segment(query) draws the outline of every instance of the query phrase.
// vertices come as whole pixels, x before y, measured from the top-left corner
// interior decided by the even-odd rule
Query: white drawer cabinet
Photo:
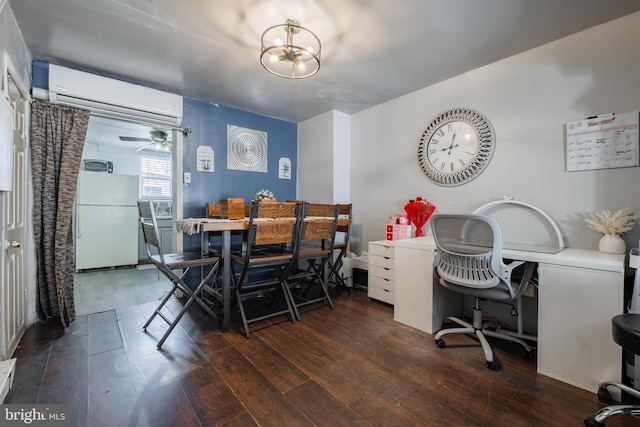
[[[395,280],[395,241],[388,241],[378,241],[370,242],[368,247],[369,253],[368,282],[368,297],[385,302],[392,305],[394,304]]]

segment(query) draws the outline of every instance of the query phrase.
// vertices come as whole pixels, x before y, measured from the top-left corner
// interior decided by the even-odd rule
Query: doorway
[[[160,217],[161,226],[167,228],[163,242],[165,251],[174,252],[177,246],[177,238],[173,225],[178,211],[173,209],[181,197],[181,189],[176,184],[178,154],[182,135],[174,129],[149,124],[91,115],[84,148],[82,168],[87,186],[91,181],[96,188],[85,189],[91,195],[91,203],[84,203],[80,197],[82,189],[78,189],[74,214],[74,233],[76,253],[75,294],[77,315],[88,314],[140,303],[155,301],[171,289],[171,284],[146,262],[146,254],[138,223],[136,202],[138,198],[152,199]],[[113,193],[122,194],[124,190],[104,192],[105,186],[116,180],[132,181],[125,177],[134,178],[136,189],[130,190],[131,185],[127,184],[127,192],[135,192],[122,203],[131,209],[111,206]],[[116,249],[124,245],[134,252],[122,259],[108,258],[107,242]],[[121,233],[124,228],[136,228],[110,241],[105,240],[110,234],[103,229],[106,220],[112,221],[112,226]],[[101,220],[100,215],[116,210],[123,213],[122,219],[113,220],[114,214],[108,214]],[[108,165],[105,172],[94,172],[88,169],[93,165]],[[82,215],[92,203],[106,204],[91,207],[96,214]],[[100,230],[95,236],[87,236],[84,232],[93,229]],[[108,193],[105,198],[93,196],[101,193]]]

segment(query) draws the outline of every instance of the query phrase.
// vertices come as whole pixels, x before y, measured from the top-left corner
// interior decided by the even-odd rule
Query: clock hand
[[[455,130],[452,136],[452,139],[451,144],[448,148],[448,152],[447,155],[450,155],[453,148],[458,146],[458,144],[454,144],[456,136],[456,132]]]

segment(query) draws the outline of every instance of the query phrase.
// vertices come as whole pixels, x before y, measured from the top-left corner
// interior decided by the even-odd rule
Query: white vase
[[[605,234],[601,239],[599,243],[599,251],[604,253],[619,254],[624,254],[626,251],[626,244],[624,240],[618,235],[612,234]]]

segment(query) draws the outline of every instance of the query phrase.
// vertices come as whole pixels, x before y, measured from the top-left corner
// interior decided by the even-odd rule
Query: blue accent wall
[[[183,218],[206,216],[206,203],[218,203],[221,198],[240,197],[248,204],[259,190],[267,189],[273,192],[276,199],[282,201],[296,198],[297,123],[284,121],[229,107],[184,97],[183,128],[192,128],[192,133],[184,136],[184,172],[191,172],[191,184],[183,184]],[[268,137],[267,157],[268,161],[268,173],[227,170],[227,125],[231,125],[266,132]],[[196,151],[199,146],[210,146],[214,152],[214,172],[196,172]],[[286,157],[292,161],[291,179],[278,179],[278,166],[280,157]],[[199,236],[184,236],[184,250],[197,250],[200,246]]]
[[[48,91],[49,85],[49,63],[41,61],[34,60],[32,63],[32,86],[38,88],[47,89]]]

